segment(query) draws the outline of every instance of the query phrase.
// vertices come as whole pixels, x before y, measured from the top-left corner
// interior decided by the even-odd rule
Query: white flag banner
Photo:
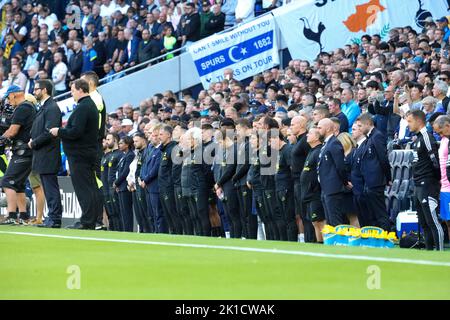
[[[57,102],[58,106],[60,109],[62,113],[63,119],[68,119],[69,116],[76,106],[77,105],[74,100],[73,97],[70,96],[70,97],[64,100],[60,101]]]
[[[389,32],[392,28],[410,26],[420,33],[424,25],[426,19],[430,17],[436,20],[448,14],[450,0],[304,0],[306,1],[292,3],[273,11],[278,26],[288,46],[291,56],[296,59],[314,60],[320,52],[328,52],[352,43],[359,43],[361,36],[365,34],[379,34],[384,42],[389,40]]]
[[[226,68],[230,68],[234,70],[234,78],[238,80],[242,80],[262,72],[270,68],[279,64],[278,47],[278,40],[276,34],[275,21],[272,15],[266,15],[249,23],[239,27],[227,33],[212,36],[201,40],[189,47],[189,51],[192,57],[204,88],[208,88],[211,83],[217,82],[223,80],[223,73]]]

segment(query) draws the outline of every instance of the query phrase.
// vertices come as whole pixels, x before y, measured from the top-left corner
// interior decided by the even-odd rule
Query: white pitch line
[[[40,234],[20,232],[14,232],[0,231],[0,234],[6,234],[21,235],[39,237],[65,239],[88,241],[93,241],[119,243],[150,245],[196,248],[211,249],[251,252],[293,255],[314,257],[338,259],[350,260],[369,261],[406,264],[450,267],[450,262],[442,262],[426,260],[418,260],[395,258],[373,257],[369,256],[340,254],[321,253],[301,251],[296,251],[273,249],[266,249],[246,247],[224,246],[195,244],[175,243],[167,242],[145,241],[118,239],[97,238],[55,235]]]

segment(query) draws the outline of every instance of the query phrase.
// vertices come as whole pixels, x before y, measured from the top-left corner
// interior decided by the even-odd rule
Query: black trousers
[[[338,193],[331,195],[326,195],[322,194],[322,201],[325,212],[325,216],[328,224],[332,226],[335,226],[347,223],[346,215],[343,209],[342,203],[343,197],[343,193]]]
[[[236,189],[233,185],[231,181],[226,183],[223,187],[224,197],[223,203],[225,212],[229,219],[230,225],[230,238],[241,238],[243,235],[243,227],[241,215],[239,206],[238,193]]]
[[[191,218],[189,214],[189,208],[186,197],[185,198],[182,194],[182,188],[180,187],[176,187],[174,188],[175,198],[175,203],[177,214],[180,218],[182,224],[183,234],[188,235],[193,235],[193,226]]]
[[[268,234],[266,218],[264,212],[264,199],[263,190],[261,189],[253,189],[254,204],[256,209],[257,214],[264,225],[265,227],[265,233],[266,239],[269,239]],[[257,230],[258,226],[257,223],[257,217],[256,220],[256,224],[255,229]]]
[[[242,226],[242,236],[248,239],[257,239],[257,216],[252,214],[252,203],[253,197],[252,190],[245,186],[239,186],[237,189],[239,206]]]
[[[419,223],[422,228],[424,233],[426,249],[431,250],[435,249],[439,251],[443,251],[444,235],[442,227],[439,222],[437,217],[439,189],[439,181],[423,181],[421,185],[415,186],[414,196],[414,200],[417,210]]]
[[[57,223],[61,223],[62,217],[62,207],[60,191],[57,176],[56,174],[40,174],[41,183],[43,188],[47,204],[48,210],[48,216],[50,220]]]
[[[279,216],[275,217],[276,224],[280,235],[280,240],[294,241],[295,243],[298,239],[298,229],[296,224],[295,215],[295,208],[294,191],[289,189],[285,190],[281,190],[277,191],[277,198],[279,209]]]
[[[356,209],[358,216],[359,223],[361,227],[370,226],[375,226],[375,222],[369,211],[367,207],[367,202],[366,198],[363,193],[359,195],[354,195],[353,198],[354,206]]]
[[[98,142],[97,154],[97,158],[95,164],[95,173],[97,178],[100,179],[101,175],[101,161],[104,155],[102,141]],[[96,223],[99,225],[103,225],[103,209],[102,211],[97,218],[97,219]],[[101,199],[102,203],[103,204],[106,200],[107,199]],[[104,193],[100,192],[101,197],[104,197]],[[104,189],[107,186],[103,186]]]
[[[69,157],[68,159],[70,168],[72,183],[81,208],[82,214],[80,221],[83,226],[94,229],[99,216],[103,215],[103,205],[101,192],[97,184],[95,173],[95,162],[85,162],[78,159],[76,160]]]
[[[127,190],[128,191],[123,191],[118,193],[119,202],[120,210],[120,216],[122,221],[122,225],[123,225],[122,231],[129,232],[133,232],[134,225],[133,206],[133,198],[132,193]]]
[[[375,226],[381,228],[385,230],[391,230],[391,225],[389,219],[389,215],[387,211],[385,200],[384,191],[384,187],[377,187],[379,188],[367,189],[364,191],[364,195],[366,202],[368,213],[372,218]]]
[[[136,186],[136,191],[132,192],[133,196],[133,207],[136,220],[139,227],[139,232],[144,233],[149,233],[153,232],[147,216],[147,211],[149,206],[147,206],[146,195],[145,190],[139,186]]]
[[[108,218],[109,216],[110,229],[114,231],[122,231],[123,229],[123,221],[120,215],[120,208],[118,195],[114,188],[109,188],[108,199],[106,202],[108,205],[107,212],[109,209]]]
[[[265,226],[266,234],[266,238],[269,240],[280,240],[280,233],[275,221],[275,217],[280,216],[278,207],[276,191],[274,190],[264,190],[263,195],[263,209],[262,211],[264,216],[263,221]]]
[[[295,183],[294,186],[294,194],[296,213],[298,213],[301,217],[304,228],[304,236],[305,242],[309,243],[314,242],[316,241],[315,236],[315,230],[310,218],[306,213],[306,209],[302,198],[301,189],[301,184],[299,183]]]
[[[170,189],[160,188],[160,199],[163,212],[169,228],[170,233],[175,234],[183,234],[183,229],[182,218],[178,213],[176,209],[176,203],[175,198],[174,189]]]
[[[201,190],[196,190],[193,195],[187,197],[187,200],[191,219],[193,224],[194,234],[200,236],[211,236],[211,226],[209,218],[209,190],[205,188]]]

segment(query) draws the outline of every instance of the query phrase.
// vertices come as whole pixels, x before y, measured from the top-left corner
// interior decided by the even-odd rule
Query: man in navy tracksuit
[[[318,168],[319,180],[322,191],[322,201],[324,206],[326,219],[329,225],[336,226],[347,222],[346,216],[341,204],[343,197],[344,188],[349,187],[344,159],[344,154],[343,147],[334,135],[334,127],[333,122],[329,119],[322,119],[318,125],[319,134],[324,143],[319,156],[319,163]]]
[[[291,163],[292,146],[286,143],[281,133],[272,135],[270,141],[272,150],[276,150],[274,154],[278,153],[277,172],[275,176],[276,196],[279,208],[279,216],[275,216],[275,220],[281,240],[294,241],[298,241],[298,230],[296,225],[295,216],[294,184],[291,171]]]
[[[386,138],[379,130],[374,127],[374,123],[371,115],[367,113],[357,117],[358,125],[367,137],[361,157],[361,171],[364,181],[364,195],[367,205],[368,213],[374,220],[376,226],[389,231],[391,227],[388,214],[385,203],[384,191],[386,186],[391,180],[391,171],[387,153]]]
[[[181,217],[177,213],[175,202],[174,188],[172,176],[172,151],[176,144],[176,142],[172,141],[172,133],[173,131],[171,126],[163,126],[160,131],[159,134],[161,144],[160,148],[161,152],[161,158],[158,176],[158,182],[160,190],[160,199],[163,212],[169,228],[170,233],[177,234],[183,234]]]
[[[146,170],[148,146],[146,138],[144,134],[139,132],[133,136],[134,144],[135,148],[137,152],[137,165],[135,175],[135,184],[136,188],[135,192],[132,192],[133,196],[133,207],[140,232],[147,233],[152,232],[151,225],[148,218],[147,213],[148,208],[146,199],[145,188],[141,183],[141,178],[142,172],[145,172]]]
[[[238,142],[237,151],[238,149],[236,172],[232,179],[237,191],[240,211],[240,215],[242,220],[242,236],[249,239],[257,239],[257,216],[252,214],[252,190],[247,187],[247,175],[250,168],[250,147],[248,133],[251,128],[250,122],[246,119],[239,119],[236,123],[236,130]]]

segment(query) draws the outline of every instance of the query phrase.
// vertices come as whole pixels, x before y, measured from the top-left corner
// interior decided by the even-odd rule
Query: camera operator
[[[36,113],[34,106],[25,100],[25,96],[24,91],[19,87],[14,85],[9,87],[4,98],[8,98],[9,102],[15,109],[9,129],[4,132],[0,139],[0,144],[5,144],[7,140],[11,140],[12,157],[1,184],[7,198],[8,219],[4,222],[7,224],[27,224],[29,218],[29,214],[26,209],[25,184],[28,177],[31,171],[32,159],[32,152],[27,143],[31,137],[31,129]],[[17,208],[19,211],[19,219],[17,222]]]

